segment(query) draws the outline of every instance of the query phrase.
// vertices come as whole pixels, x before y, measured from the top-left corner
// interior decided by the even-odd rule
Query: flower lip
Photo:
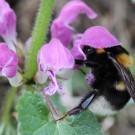
[[[92,47],[97,49],[104,48],[109,48],[114,46],[121,45],[121,42],[116,39],[107,29],[101,26],[95,26],[88,28],[84,33],[80,42],[81,49],[84,45],[88,45]]]

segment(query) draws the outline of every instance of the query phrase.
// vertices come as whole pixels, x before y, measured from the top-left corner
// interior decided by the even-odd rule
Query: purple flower
[[[11,49],[15,51],[15,47],[14,45],[16,42],[16,16],[13,10],[9,7],[8,3],[4,0],[0,0],[0,36],[2,37],[9,47]]]
[[[82,38],[76,42],[77,43],[73,46],[72,51],[71,49],[73,55],[75,59],[86,59],[86,57],[84,53],[82,52],[81,47],[82,49],[84,45],[88,45],[94,48],[98,49],[103,48],[107,48],[119,45],[121,45],[120,41],[119,41],[105,28],[101,26],[95,26],[88,28],[84,33],[82,36]]]
[[[78,0],[73,0],[75,1],[71,1],[66,4],[61,11],[60,15],[54,20],[51,26],[51,33],[52,37],[55,37],[61,40],[61,42],[65,45],[63,46],[68,46],[73,36],[74,32],[74,28],[69,25],[70,24],[75,22],[76,21],[79,14],[84,13],[89,17],[87,18],[93,19],[97,17],[95,16],[97,16],[95,12],[83,2]]]
[[[114,46],[121,45],[120,41],[119,41],[105,28],[101,26],[94,26],[89,28],[84,32],[84,33],[81,40],[80,45],[81,43],[81,47],[85,45],[88,45],[94,48],[100,49],[101,48],[109,48]]]
[[[0,71],[1,75],[6,77],[9,78],[13,78],[16,74],[17,73],[18,61],[17,57],[14,51],[10,50],[6,44],[4,43],[0,43]]]
[[[95,78],[94,75],[90,72],[87,74],[86,74],[85,78],[88,84],[91,84],[89,85],[93,84],[94,80],[95,82]]]
[[[68,49],[64,47],[62,43],[58,39],[54,38],[48,43],[43,46],[42,46],[38,54],[38,67],[39,71],[43,71],[49,75],[51,82],[49,86],[44,89],[44,93],[49,95],[53,95],[56,91],[61,94],[63,94],[61,83],[60,85],[56,80],[56,73],[61,70],[64,69],[69,68],[73,68],[74,62],[74,61],[73,57]]]

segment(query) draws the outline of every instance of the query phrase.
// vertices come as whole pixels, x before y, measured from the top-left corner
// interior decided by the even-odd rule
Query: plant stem
[[[59,116],[57,112],[50,99],[48,95],[42,93],[43,99],[45,99],[45,101],[50,110],[52,114],[54,119],[56,120],[60,117]]]
[[[16,94],[17,88],[11,88],[13,89],[9,90],[6,96],[3,110],[2,115],[2,123],[3,121],[6,125],[9,121],[10,119],[10,111],[13,99],[14,99],[14,95]]]
[[[39,5],[39,10],[36,21],[33,33],[32,34],[32,40],[29,52],[27,53],[25,65],[25,75],[26,79],[29,79],[30,80],[33,76],[37,70],[37,54],[39,50],[44,43],[44,41],[48,32],[48,29],[51,16],[53,8],[53,7],[55,0],[41,0],[40,7]]]
[[[46,103],[50,109],[51,112],[54,118],[54,119],[58,119],[59,117],[59,116],[56,110],[51,101],[47,95],[44,95],[46,102]]]

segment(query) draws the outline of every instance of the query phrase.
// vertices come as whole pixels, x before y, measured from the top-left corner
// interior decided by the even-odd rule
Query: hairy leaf
[[[71,117],[69,117],[63,120],[57,122],[49,120],[49,112],[45,104],[40,95],[40,94],[37,93],[25,92],[20,99],[18,107],[18,113],[19,127],[19,131],[21,135],[102,135],[102,133],[100,133],[100,126],[97,122],[95,118],[91,112],[87,111],[85,111],[81,113],[78,115]]]

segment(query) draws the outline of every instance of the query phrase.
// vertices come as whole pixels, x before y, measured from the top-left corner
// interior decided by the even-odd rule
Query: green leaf
[[[22,135],[33,135],[33,134],[36,130],[40,128],[45,124],[47,123],[48,117],[49,112],[47,107],[46,107],[44,102],[41,97],[40,94],[37,93],[25,92],[23,96],[20,98],[18,106],[18,114],[19,126],[19,130]]]
[[[101,127],[99,123],[97,121],[93,114],[89,111],[85,111],[76,116],[75,117],[74,121],[71,123],[71,127],[75,127],[74,128],[79,134],[80,135],[103,135],[100,131]]]
[[[95,118],[92,113],[88,111],[85,111],[81,113],[80,114],[75,116],[72,122],[66,121],[62,121],[57,123],[57,128],[55,132],[55,135],[103,135],[100,131],[100,126],[97,122]]]
[[[71,117],[69,117],[61,121],[56,122],[52,121],[49,121],[49,112],[43,101],[41,97],[38,93],[35,93],[25,92],[23,96],[20,99],[18,107],[18,113],[19,127],[19,131],[21,135],[102,135],[102,133],[100,133],[100,126],[97,122],[94,116],[91,112],[87,111],[85,111],[81,113],[78,115]]]

